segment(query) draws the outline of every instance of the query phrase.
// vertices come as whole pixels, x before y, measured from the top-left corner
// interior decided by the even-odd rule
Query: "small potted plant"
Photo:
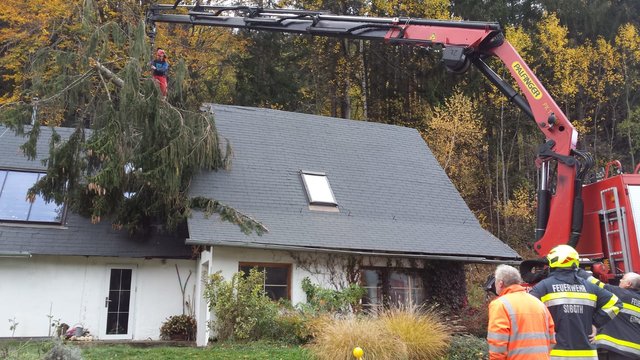
[[[194,340],[196,331],[196,319],[192,316],[183,314],[181,315],[170,316],[162,325],[160,329],[160,335],[163,340]]]

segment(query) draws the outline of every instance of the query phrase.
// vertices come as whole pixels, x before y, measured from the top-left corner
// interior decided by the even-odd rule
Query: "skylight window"
[[[301,174],[304,185],[307,192],[308,200],[311,205],[320,205],[337,206],[336,200],[330,186],[327,176],[323,173],[303,171]]]

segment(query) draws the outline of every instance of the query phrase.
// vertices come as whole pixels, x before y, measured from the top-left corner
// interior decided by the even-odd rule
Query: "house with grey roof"
[[[226,279],[235,272],[256,267],[266,272],[265,289],[273,299],[286,298],[296,303],[305,301],[306,297],[300,285],[305,276],[326,287],[339,288],[355,280],[366,288],[365,306],[380,305],[383,301],[420,303],[428,296],[430,285],[424,278],[424,265],[431,261],[461,265],[466,262],[502,262],[517,259],[518,254],[482,228],[415,129],[389,125],[265,109],[220,105],[206,105],[203,110],[213,112],[219,134],[232,143],[234,155],[230,171],[206,172],[194,177],[190,195],[216,199],[261,222],[268,229],[268,233],[245,235],[235,225],[196,212],[188,221],[189,236],[185,243],[203,247],[198,266],[199,276],[220,271]],[[199,328],[198,344],[206,343],[205,328]],[[199,324],[210,316],[205,309],[200,309]]]
[[[106,225],[90,225],[87,220],[66,212],[58,224],[33,224],[26,220],[2,222],[2,196],[0,192],[0,254],[18,256],[0,259],[0,293],[35,294],[41,290],[22,290],[18,277],[29,274],[32,286],[50,289],[60,283],[62,288],[50,292],[61,298],[65,292],[73,294],[73,305],[66,309],[65,317],[97,329],[107,324],[100,314],[110,308],[110,293],[124,290],[111,288],[113,269],[131,269],[137,285],[129,287],[130,298],[126,299],[127,319],[133,339],[147,336],[148,332],[138,335],[141,328],[159,327],[159,323],[141,324],[156,307],[162,307],[162,316],[171,315],[182,302],[174,296],[171,284],[175,280],[177,291],[176,266],[184,274],[193,271],[193,308],[198,324],[197,344],[205,345],[211,335],[206,323],[213,318],[202,298],[202,279],[218,271],[228,280],[237,272],[257,268],[265,272],[264,291],[274,299],[288,299],[294,304],[307,301],[301,283],[306,278],[319,285],[338,289],[356,281],[367,290],[363,305],[369,307],[392,303],[422,303],[437,289],[424,275],[429,264],[446,264],[458,269],[468,262],[485,263],[513,261],[520,258],[517,253],[482,228],[415,129],[374,123],[256,108],[206,104],[202,109],[213,113],[222,142],[229,141],[233,149],[232,165],[228,171],[208,171],[197,174],[191,182],[190,195],[215,199],[263,224],[268,231],[260,235],[243,233],[238,226],[221,220],[218,216],[194,212],[187,225],[188,235],[183,239],[154,238],[145,243],[130,242]],[[24,163],[16,149],[23,142],[11,140],[11,146],[5,144],[13,135],[0,137],[0,171],[43,171],[38,162]],[[20,322],[25,315],[16,309],[20,300],[12,302],[13,314],[0,309],[0,315]],[[45,291],[35,319],[53,302]],[[169,296],[155,297],[157,288],[170,292]],[[188,261],[192,248],[197,250],[197,259]],[[58,300],[50,312],[58,319]],[[0,337],[6,336],[6,330],[0,329]]]

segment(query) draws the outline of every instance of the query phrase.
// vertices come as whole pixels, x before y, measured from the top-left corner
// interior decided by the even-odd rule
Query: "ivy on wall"
[[[428,302],[438,304],[446,311],[457,311],[463,308],[467,303],[467,296],[465,276],[464,263],[451,261],[435,261],[425,261],[424,265],[423,278],[426,291],[426,298]]]

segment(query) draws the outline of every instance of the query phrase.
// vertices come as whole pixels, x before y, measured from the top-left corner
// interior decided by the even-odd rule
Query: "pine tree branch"
[[[103,85],[104,85],[105,91],[110,102],[113,101],[111,97],[110,92],[108,88],[107,84],[103,76],[101,71],[98,71],[98,74],[100,78]]]
[[[90,65],[96,68],[99,72],[105,76],[112,82],[117,86],[121,88],[124,86],[124,82],[125,81],[120,78],[114,73],[96,60],[92,58],[90,58]]]
[[[43,99],[37,100],[38,103],[45,103],[54,99],[60,96],[70,89],[79,84],[93,72],[93,68],[80,75],[80,77],[75,80],[58,92],[48,97]],[[28,103],[22,101],[18,101],[16,102],[11,102],[0,105],[0,109],[1,109],[7,106],[23,105]]]
[[[204,197],[195,197],[190,199],[190,208],[203,211],[206,218],[213,213],[219,214],[222,220],[228,221],[240,226],[241,230],[246,234],[250,234],[252,232],[256,232],[256,234],[261,235],[269,232],[269,229],[263,224],[257,220],[245,214],[240,212],[233,208],[216,200]]]
[[[47,102],[62,95],[63,94],[68,90],[81,83],[82,81],[90,76],[93,70],[94,69],[91,69],[82,74],[79,78],[75,80],[64,88],[55,94],[54,94],[49,97],[44,99],[40,99],[39,102],[42,103]]]
[[[168,102],[165,101],[167,105],[168,105],[170,109],[174,110],[178,115],[180,119],[181,125],[184,126],[185,126],[185,122],[184,117],[180,110],[173,106]]]

